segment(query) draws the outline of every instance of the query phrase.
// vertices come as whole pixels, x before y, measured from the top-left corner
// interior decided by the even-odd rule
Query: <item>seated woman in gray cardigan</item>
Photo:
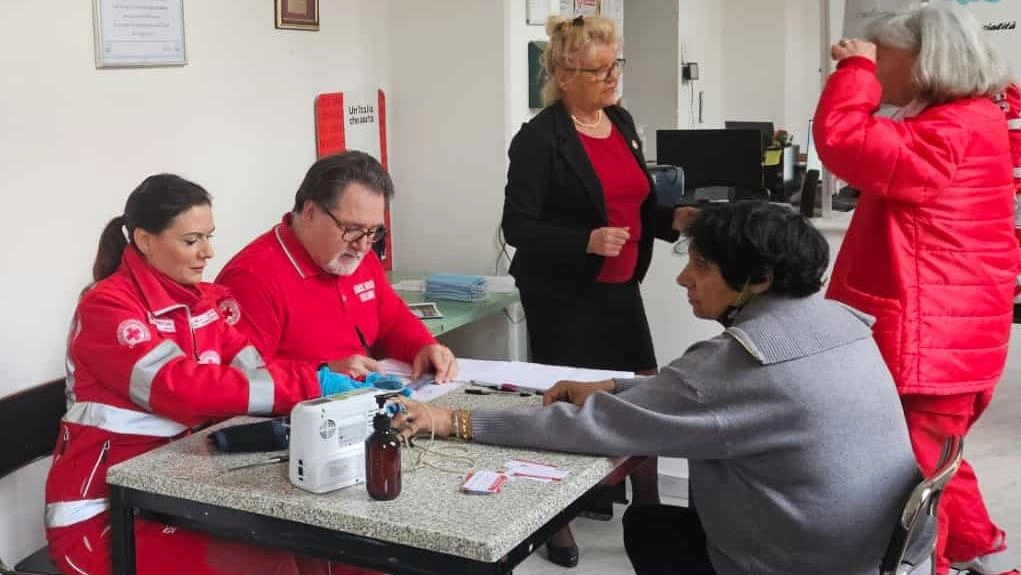
[[[818,295],[828,260],[828,246],[819,232],[800,216],[781,206],[742,203],[715,205],[699,211],[686,230],[689,260],[677,279],[697,317],[718,320],[726,327],[720,336],[696,344],[652,377],[591,383],[560,382],[547,392],[543,408],[496,411],[454,411],[406,400],[407,414],[394,420],[405,435],[430,433],[485,443],[607,455],[652,455],[689,458],[693,508],[662,506],[631,507],[624,516],[624,544],[637,573],[874,575],[889,541],[899,511],[919,476],[895,386],[872,337],[869,317]]]

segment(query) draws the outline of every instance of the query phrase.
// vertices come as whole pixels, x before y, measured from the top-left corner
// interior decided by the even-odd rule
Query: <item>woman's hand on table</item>
[[[444,438],[453,435],[452,420],[452,410],[447,408],[428,404],[400,397],[395,403],[404,407],[392,420],[392,425],[405,440],[418,435],[431,435],[434,431],[436,437]]]
[[[593,394],[601,391],[612,393],[616,387],[615,381],[611,379],[593,382],[584,382],[564,380],[558,382],[543,394],[543,405],[549,405],[556,402],[568,402],[580,407]]]

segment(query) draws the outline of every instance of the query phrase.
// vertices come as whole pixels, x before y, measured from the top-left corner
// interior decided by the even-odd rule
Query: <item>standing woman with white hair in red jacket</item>
[[[924,472],[933,471],[947,435],[965,435],[988,405],[1006,361],[1019,252],[1014,233],[1015,193],[1010,139],[1004,113],[994,100],[1009,84],[1007,67],[990,45],[975,18],[952,3],[940,1],[911,11],[879,15],[867,28],[866,40],[844,39],[831,48],[838,65],[820,98],[813,129],[821,161],[837,176],[862,191],[834,270],[828,296],[875,316],[874,334],[898,386],[916,456]],[[947,573],[951,566],[986,575],[1017,572],[1007,559],[1005,533],[990,520],[973,469],[965,461],[942,497],[937,573]],[[901,107],[893,119],[873,115],[881,103]]]

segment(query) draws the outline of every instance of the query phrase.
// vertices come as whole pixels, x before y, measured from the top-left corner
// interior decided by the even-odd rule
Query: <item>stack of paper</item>
[[[426,288],[425,295],[427,299],[440,299],[471,302],[481,301],[486,298],[487,294],[486,280],[481,276],[460,274],[446,274],[437,273],[427,276],[425,284]]]
[[[527,390],[545,391],[561,380],[582,381],[597,381],[611,379],[629,379],[635,377],[634,372],[579,368],[512,361],[499,361],[458,359],[459,371],[458,380],[485,386],[494,386]]]
[[[404,380],[406,386],[412,389],[412,399],[419,401],[429,401],[461,387],[459,384],[453,382],[442,384],[434,383],[433,374],[429,373],[415,380],[411,380],[412,366],[405,362],[388,358],[380,361],[379,366],[383,373],[396,376]]]
[[[561,481],[569,473],[554,466],[526,460],[512,459],[505,464],[504,470],[507,475],[511,477],[518,477],[543,482]]]

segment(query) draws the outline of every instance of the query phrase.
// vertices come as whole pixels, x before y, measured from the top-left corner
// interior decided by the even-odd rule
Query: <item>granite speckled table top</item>
[[[495,562],[613,471],[618,461],[607,458],[508,448],[453,441],[434,441],[434,446],[448,449],[457,447],[476,462],[449,460],[439,463],[457,473],[425,467],[409,470],[409,457],[404,460],[401,495],[391,502],[372,501],[362,484],[325,494],[313,494],[293,486],[288,480],[286,463],[230,471],[232,467],[265,459],[270,453],[220,454],[205,439],[210,431],[221,426],[255,420],[251,418],[235,418],[221,425],[151,451],[109,469],[107,483],[147,492],[221,506],[486,562]],[[498,495],[466,495],[458,489],[469,469],[499,470],[508,459],[525,458],[558,466],[570,473],[562,482],[543,483],[522,479],[510,480]],[[460,408],[493,408],[541,406],[541,397],[466,395],[458,388],[433,403]],[[427,445],[429,440],[421,440],[417,446]]]

